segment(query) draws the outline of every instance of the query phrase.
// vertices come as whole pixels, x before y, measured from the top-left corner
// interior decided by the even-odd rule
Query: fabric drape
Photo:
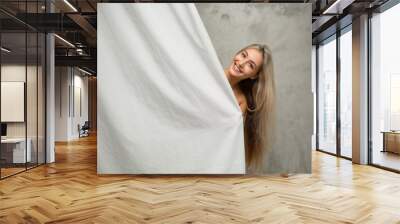
[[[245,161],[242,114],[210,39],[194,4],[114,4],[100,3],[98,7],[98,123],[98,173],[103,174],[243,174],[245,170]]]

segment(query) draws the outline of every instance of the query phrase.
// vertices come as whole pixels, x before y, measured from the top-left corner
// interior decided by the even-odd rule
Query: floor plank
[[[273,175],[261,177],[241,176],[195,176],[191,175],[175,176],[132,176],[128,175],[100,176],[96,175],[96,139],[94,136],[67,143],[57,143],[56,148],[56,163],[42,166],[0,181],[0,223],[400,223],[400,175],[369,166],[354,165],[349,161],[318,152],[313,152],[313,173],[283,177],[279,175]]]

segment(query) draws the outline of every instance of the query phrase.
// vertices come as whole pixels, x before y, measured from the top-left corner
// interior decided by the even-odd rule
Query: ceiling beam
[[[94,71],[96,71],[97,64],[97,60],[96,57],[86,56],[55,56],[55,65],[58,66],[76,66],[87,67]]]
[[[72,20],[78,25],[79,25],[86,34],[92,39],[96,40],[97,34],[97,30],[90,24],[86,18],[79,14],[68,14],[67,16]]]

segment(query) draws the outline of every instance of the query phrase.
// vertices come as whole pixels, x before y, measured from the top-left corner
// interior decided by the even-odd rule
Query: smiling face
[[[255,79],[259,71],[262,66],[263,61],[263,57],[262,53],[258,50],[254,48],[248,48],[241,51],[234,57],[232,62],[229,68],[229,75],[238,79],[243,80],[248,78]]]

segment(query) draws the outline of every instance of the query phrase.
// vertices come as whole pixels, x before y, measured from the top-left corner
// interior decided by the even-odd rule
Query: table
[[[2,152],[1,153],[2,159],[6,159],[6,162],[13,163],[22,163],[31,162],[31,146],[32,142],[30,138],[27,138],[26,141],[28,143],[26,149],[27,149],[25,153],[25,138],[7,138],[5,139],[1,139],[1,147]]]
[[[383,151],[381,152],[390,152],[398,154],[400,154],[400,131],[384,131],[380,133],[383,133]]]

